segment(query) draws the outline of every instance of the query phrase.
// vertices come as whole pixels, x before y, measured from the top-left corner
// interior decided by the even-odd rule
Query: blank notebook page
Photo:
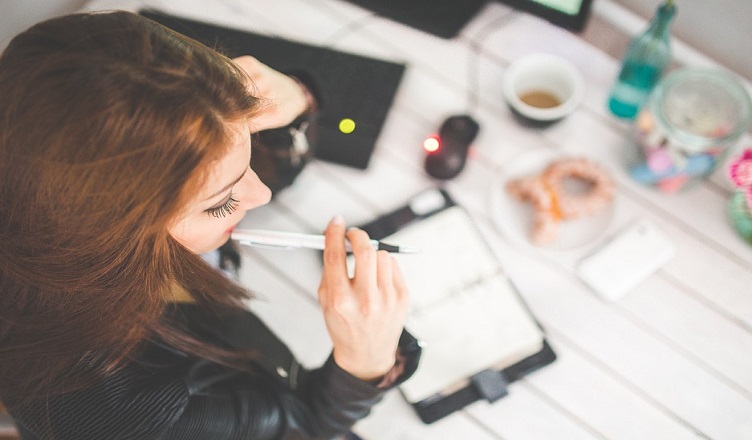
[[[415,403],[439,393],[448,393],[466,384],[469,377],[488,368],[504,368],[542,350],[544,335],[507,278],[502,268],[465,210],[458,206],[453,206],[411,225],[382,240],[387,243],[418,247],[422,251],[417,254],[395,254],[410,291],[411,307],[406,326],[409,331],[424,343],[422,358],[416,373],[400,386],[408,402]]]

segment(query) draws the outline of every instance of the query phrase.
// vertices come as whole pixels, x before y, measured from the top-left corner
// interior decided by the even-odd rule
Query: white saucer
[[[612,220],[614,212],[614,206],[613,202],[593,216],[570,220],[564,220],[559,223],[558,235],[556,239],[550,243],[543,245],[539,245],[531,240],[531,232],[533,221],[533,211],[531,203],[519,201],[510,195],[505,188],[508,181],[521,177],[540,173],[550,162],[566,156],[547,150],[540,149],[523,154],[508,165],[499,170],[490,190],[490,200],[491,212],[495,222],[505,236],[514,244],[526,249],[560,251],[570,251],[579,249],[595,243],[607,230]]]

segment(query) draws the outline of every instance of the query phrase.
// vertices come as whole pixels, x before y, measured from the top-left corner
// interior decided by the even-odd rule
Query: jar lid
[[[752,103],[746,90],[734,76],[719,70],[691,68],[683,68],[675,71],[665,77],[656,87],[653,102],[659,121],[684,149],[694,152],[717,146],[725,146],[729,143],[736,141],[752,122]]]

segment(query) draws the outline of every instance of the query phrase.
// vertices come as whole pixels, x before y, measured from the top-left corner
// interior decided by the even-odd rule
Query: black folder
[[[219,51],[229,57],[251,55],[278,71],[285,72],[304,71],[316,81],[323,102],[317,120],[319,127],[315,156],[319,159],[361,169],[367,168],[370,158],[405,69],[405,65],[335,50],[327,48],[186,19],[151,10],[143,10],[140,14]],[[338,128],[342,119],[353,119],[356,128],[350,133],[344,133]]]
[[[441,362],[442,354],[434,351],[444,351],[444,361],[451,357],[451,362],[469,364],[474,363],[466,356],[474,351],[457,339],[436,338],[423,347],[423,356],[415,375],[400,386],[402,393],[424,423],[432,423],[480,399],[492,402],[507,395],[509,384],[538,369],[553,362],[557,357],[546,340],[542,328],[504,272],[485,239],[468,214],[443,189],[431,188],[415,196],[405,205],[361,226],[373,239],[396,240],[393,244],[415,246],[410,240],[423,236],[423,243],[446,242],[453,240],[452,234],[472,238],[443,249],[431,244],[419,254],[396,255],[407,280],[413,304],[406,326],[411,333],[420,340],[432,331],[425,332],[426,328],[439,327],[438,334],[451,335],[461,332],[472,334],[471,330],[445,317],[463,314],[463,308],[471,313],[479,312],[478,320],[469,327],[497,328],[492,321],[482,325],[482,320],[505,319],[516,322],[517,318],[509,320],[510,312],[519,317],[522,326],[528,328],[523,332],[514,332],[498,323],[506,335],[500,333],[486,334],[481,339],[490,341],[488,351],[481,347],[475,350],[492,357],[507,349],[493,349],[494,342],[509,341],[522,334],[538,338],[532,344],[522,343],[521,350],[499,362],[489,362],[480,367],[465,365],[474,370],[465,376],[452,378],[458,371],[435,374],[429,370],[441,371],[445,367],[431,362]],[[488,284],[481,279],[447,297],[458,302],[444,305],[445,312],[431,315],[419,315],[425,313],[434,313],[437,304],[450,299],[441,299],[425,306],[421,305],[421,288],[435,290],[452,282],[448,273],[456,262],[450,261],[434,264],[435,258],[460,259],[467,255],[472,260],[474,255],[489,268],[482,277],[496,278]],[[426,285],[421,285],[420,280],[408,278],[420,267],[429,272]],[[428,395],[419,389],[436,377],[440,379],[440,388],[428,386]],[[504,305],[513,305],[497,316],[494,312]],[[498,295],[500,302],[488,301]],[[482,300],[479,304],[467,303],[474,300]],[[470,249],[460,249],[465,242]],[[452,383],[442,384],[449,377]],[[476,357],[476,364],[484,362]],[[450,347],[439,347],[444,342]]]

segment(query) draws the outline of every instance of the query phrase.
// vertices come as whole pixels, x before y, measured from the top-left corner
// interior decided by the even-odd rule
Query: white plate
[[[538,250],[569,251],[581,248],[593,243],[605,233],[609,226],[613,217],[614,209],[614,203],[610,203],[606,208],[591,216],[569,220],[562,220],[559,224],[558,237],[550,243],[541,246],[531,240],[531,233],[533,221],[533,211],[531,202],[523,202],[516,199],[507,192],[506,185],[508,181],[525,176],[539,174],[549,163],[566,156],[547,150],[535,150],[522,155],[499,171],[490,191],[490,201],[492,214],[497,225],[500,229],[511,242],[524,248],[532,248]]]

